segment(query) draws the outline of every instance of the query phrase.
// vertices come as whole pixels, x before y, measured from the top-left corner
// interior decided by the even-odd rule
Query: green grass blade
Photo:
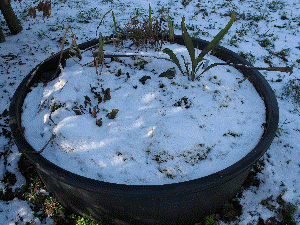
[[[175,63],[178,68],[179,68],[180,72],[184,75],[184,73],[181,67],[178,59],[174,53],[173,52],[173,51],[168,48],[164,48],[166,49],[163,49],[163,53],[164,53],[168,54],[173,63]]]
[[[196,60],[195,62],[196,66],[200,61],[202,61],[204,56],[217,45],[220,41],[225,35],[228,31],[232,25],[234,21],[235,16],[235,12],[233,11],[231,15],[231,19],[230,20],[224,29],[221,30],[214,38],[203,50],[199,55]]]

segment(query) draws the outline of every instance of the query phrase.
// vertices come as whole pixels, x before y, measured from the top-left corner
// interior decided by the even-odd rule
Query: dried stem
[[[51,117],[52,113],[52,111],[49,116],[50,121],[51,121],[56,125],[57,125],[53,120]]]
[[[41,104],[39,111],[38,110],[38,114],[39,114],[44,106],[47,99]]]
[[[30,153],[39,154],[43,152],[48,145],[48,144],[57,136],[53,133],[50,139],[43,148],[39,151],[31,152],[33,151],[22,151],[22,153]]]
[[[241,64],[225,63],[215,63],[209,66],[203,71],[202,72],[196,79],[199,79],[203,73],[207,71],[213,67],[220,65],[228,65],[237,68],[241,68],[254,69],[261,70],[272,71],[289,72],[291,76],[292,72],[293,74],[293,69],[294,65],[293,64],[290,68],[289,66],[285,67],[265,67],[253,67]]]
[[[134,57],[132,56],[141,57],[152,57],[158,59],[162,59],[173,62],[170,59],[161,57],[158,57],[150,55],[149,56],[145,55],[136,54],[132,53],[133,54],[128,53],[130,54],[104,54],[103,58],[104,57],[105,58],[109,58],[124,57]],[[98,53],[99,52],[93,52],[93,55],[95,58]]]
[[[63,38],[62,44],[62,48],[58,64],[56,72],[57,73],[60,67],[61,62],[62,58],[63,51],[65,42],[66,35],[69,29],[71,30],[72,34],[72,43],[69,49],[69,53],[74,45],[76,49],[76,54],[79,59],[83,58],[82,57],[80,51],[76,42],[76,37],[73,32],[72,29],[71,24],[66,30],[66,31]]]
[[[96,30],[96,35],[97,37],[97,32],[102,23],[103,19],[105,18],[108,13],[112,11],[112,9],[110,10],[109,11],[105,13],[100,22]]]

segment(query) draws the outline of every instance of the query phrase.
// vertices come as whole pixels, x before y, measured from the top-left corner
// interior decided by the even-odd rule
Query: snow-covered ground
[[[18,161],[20,157],[16,146],[10,141],[7,112],[11,98],[20,83],[33,67],[52,54],[61,50],[61,40],[69,24],[78,38],[78,43],[95,38],[97,28],[104,14],[113,8],[117,23],[121,27],[133,17],[140,14],[147,15],[150,2],[152,10],[152,16],[163,16],[167,17],[168,13],[175,22],[175,34],[181,34],[180,25],[183,14],[188,31],[193,36],[207,40],[211,40],[228,22],[231,10],[237,11],[236,19],[228,33],[221,42],[223,46],[245,56],[255,66],[290,66],[294,64],[294,71],[292,75],[279,72],[261,72],[269,82],[275,93],[278,101],[280,112],[280,118],[278,132],[264,158],[262,172],[257,175],[261,182],[258,187],[252,187],[244,191],[239,199],[243,207],[242,214],[235,222],[239,224],[257,224],[260,219],[265,221],[274,216],[279,222],[281,217],[276,209],[280,208],[279,198],[297,207],[294,215],[296,223],[300,223],[300,184],[299,180],[300,170],[300,143],[299,139],[300,131],[300,96],[299,92],[300,80],[300,4],[299,0],[250,1],[234,0],[230,1],[220,0],[213,1],[205,0],[201,1],[191,0],[176,1],[170,0],[157,1],[117,0],[83,0],[79,1],[63,0],[52,0],[52,10],[50,18],[43,18],[42,12],[38,12],[35,19],[31,18],[28,12],[29,6],[37,6],[37,2],[33,0],[26,1],[12,1],[12,5],[16,14],[21,21],[24,30],[17,35],[11,36],[1,14],[0,23],[6,36],[6,42],[0,44],[0,85],[1,89],[0,120],[0,188],[4,193],[8,185],[8,174],[15,174],[16,179],[12,188],[15,191],[27,182],[18,169]],[[30,202],[15,198],[8,201],[0,200],[0,224],[25,224],[30,221],[39,224],[52,224],[53,220],[46,220],[42,221],[36,217],[30,206]],[[113,21],[111,16],[106,16],[98,30],[97,34],[110,35],[113,30]]]

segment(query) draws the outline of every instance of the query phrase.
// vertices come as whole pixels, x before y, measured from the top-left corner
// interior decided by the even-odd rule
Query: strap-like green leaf
[[[217,45],[220,41],[225,35],[228,31],[232,25],[234,21],[235,14],[234,10],[231,15],[231,19],[230,20],[224,29],[221,30],[214,38],[203,50],[199,55],[195,61],[196,66],[200,61],[202,61],[204,56]]]
[[[149,26],[152,22],[151,13],[151,7],[149,3],[149,11],[148,9],[149,13],[149,19],[148,17],[149,21]]]
[[[183,15],[181,25],[182,29],[182,33],[185,44],[186,47],[189,53],[191,59],[192,65],[192,71],[196,66],[195,64],[194,66],[195,56],[195,51],[192,40],[186,29],[184,22],[185,21],[185,17]]]
[[[209,65],[211,66],[206,67],[204,71],[202,71],[200,75],[195,78],[198,79],[199,79],[203,73],[216,66],[221,65],[230,65],[226,63],[215,63],[213,64]]]
[[[168,48],[164,48],[166,49],[163,49],[163,53],[164,53],[168,54],[170,58],[176,65],[179,69],[184,76],[184,73],[181,67],[178,59],[174,53],[173,52],[173,51]]]

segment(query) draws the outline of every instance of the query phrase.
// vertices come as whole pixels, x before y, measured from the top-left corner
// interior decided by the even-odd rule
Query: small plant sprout
[[[112,14],[114,26],[114,30],[117,37],[118,40],[119,38],[119,34],[118,34],[116,22],[114,13],[112,10]]]
[[[94,59],[95,64],[96,68],[96,72],[98,76],[99,75],[98,72],[98,65],[99,63],[102,64],[101,70],[100,73],[101,74],[103,68],[104,62],[104,54],[103,52],[104,40],[102,36],[102,33],[100,33],[99,44],[99,49],[97,53],[98,53],[96,59]]]
[[[153,26],[152,25],[151,11],[151,7],[149,3],[149,27]]]
[[[174,41],[174,20],[173,22],[168,14],[168,21],[169,35],[169,39],[172,44]]]
[[[185,45],[189,53],[191,62],[192,62],[192,67],[191,71],[189,71],[188,64],[182,55],[186,69],[185,73],[183,71],[180,64],[178,59],[174,53],[173,52],[173,51],[167,48],[163,49],[163,52],[169,55],[170,59],[175,63],[183,75],[187,73],[189,77],[192,81],[195,80],[195,76],[197,72],[202,64],[202,63],[198,66],[199,63],[204,60],[204,56],[216,46],[225,35],[228,31],[233,23],[235,15],[234,11],[231,16],[231,18],[229,22],[224,29],[221,30],[214,38],[203,50],[196,59],[195,56],[195,51],[192,40],[186,29],[184,22],[185,21],[185,17],[183,15],[181,24],[182,28],[182,34],[184,39]]]

